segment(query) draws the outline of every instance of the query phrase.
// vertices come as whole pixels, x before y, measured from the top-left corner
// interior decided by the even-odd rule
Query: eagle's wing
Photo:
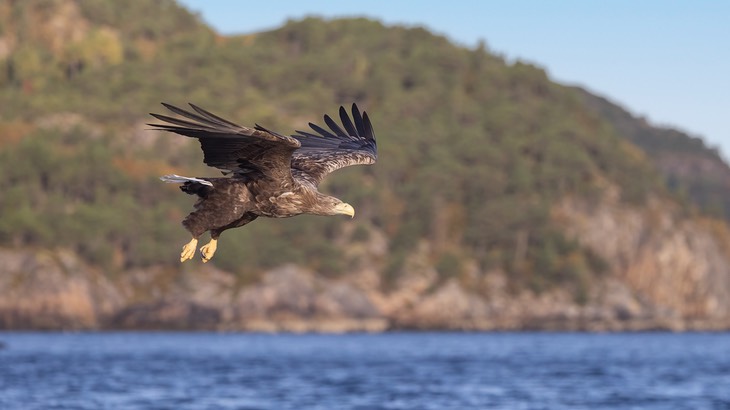
[[[236,175],[253,175],[266,177],[284,184],[293,183],[290,166],[292,153],[302,145],[297,139],[275,133],[257,125],[253,128],[238,125],[215,115],[190,103],[193,113],[162,102],[167,109],[185,118],[184,119],[151,113],[149,114],[167,124],[148,124],[160,130],[168,131],[199,139],[204,156],[204,163],[208,165]]]
[[[350,119],[344,107],[340,107],[339,114],[344,130],[333,120],[328,115],[324,115],[324,120],[331,132],[313,123],[308,124],[317,134],[296,130],[297,134],[291,135],[301,143],[301,147],[293,152],[291,162],[292,172],[298,177],[318,185],[327,174],[343,167],[360,164],[373,164],[377,157],[377,149],[373,127],[366,112],[361,115],[357,105],[352,104],[352,115],[354,122]]]

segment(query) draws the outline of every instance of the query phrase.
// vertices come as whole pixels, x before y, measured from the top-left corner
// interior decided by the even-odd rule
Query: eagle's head
[[[343,202],[337,198],[320,194],[317,201],[316,214],[323,215],[347,215],[354,218],[355,210],[350,204]]]
[[[347,215],[351,217],[352,218],[354,218],[355,212],[354,208],[350,205],[350,204],[339,201],[341,202],[335,206],[334,209],[337,215],[338,214]]]

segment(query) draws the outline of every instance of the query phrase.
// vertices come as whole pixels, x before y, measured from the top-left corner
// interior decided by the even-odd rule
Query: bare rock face
[[[393,317],[394,327],[424,329],[466,330],[484,327],[489,320],[490,310],[486,301],[474,294],[466,292],[456,281],[452,280],[437,289],[422,296],[419,301]]]
[[[120,275],[115,284],[125,299],[124,306],[102,319],[103,328],[120,329],[171,329],[178,330],[191,329],[212,330],[220,328],[221,323],[232,317],[232,310],[230,306],[235,285],[235,276],[210,266],[197,270],[153,268],[144,270],[131,270]]]
[[[122,306],[122,299],[111,282],[97,272],[83,265],[75,255],[69,252],[60,252],[0,249],[0,328],[9,329],[84,329],[99,327],[99,316],[107,314]]]
[[[348,282],[340,281],[328,281],[320,278],[312,273],[292,265],[287,265],[266,273],[260,283],[242,290],[233,303],[236,320],[233,324],[234,328],[264,331],[332,331],[337,332],[359,330],[377,331],[386,329],[386,321],[364,293]]]
[[[610,263],[611,276],[615,279],[595,300],[615,306],[618,318],[660,317],[669,321],[726,320],[730,317],[730,255],[728,247],[730,237],[725,226],[714,221],[682,218],[678,211],[654,198],[646,208],[633,208],[609,201],[592,204],[583,201],[565,200],[556,211],[556,217],[564,224],[566,231]]]
[[[157,268],[120,272],[113,281],[79,260],[73,253],[62,251],[4,250],[0,251],[0,329],[172,329],[286,331],[304,332],[309,331],[343,332],[348,331],[382,331],[388,326],[386,321],[364,292],[346,281],[323,280],[312,272],[295,266],[285,266],[265,273],[259,283],[239,290],[234,276],[210,266],[197,269],[171,269]]]

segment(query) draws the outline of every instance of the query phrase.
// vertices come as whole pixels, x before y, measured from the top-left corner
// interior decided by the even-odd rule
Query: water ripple
[[[63,409],[441,409],[730,409],[730,334],[679,334],[655,333],[595,335],[591,334],[469,333],[400,333],[377,335],[281,335],[190,333],[0,333],[7,348],[0,351],[0,409]]]

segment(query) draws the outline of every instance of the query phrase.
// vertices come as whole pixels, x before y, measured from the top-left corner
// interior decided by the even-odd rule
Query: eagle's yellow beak
[[[340,203],[342,204],[338,204],[335,208],[335,211],[339,214],[347,215],[351,217],[352,218],[354,218],[355,212],[354,208],[349,204],[345,203]]]

